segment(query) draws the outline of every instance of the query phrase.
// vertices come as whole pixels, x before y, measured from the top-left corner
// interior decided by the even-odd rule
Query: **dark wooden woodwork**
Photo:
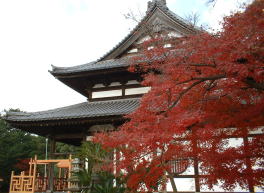
[[[110,70],[95,71],[83,73],[79,73],[72,75],[66,75],[68,76],[60,75],[56,76],[59,80],[68,86],[86,97],[90,99],[91,97],[91,93],[96,88],[91,88],[96,84],[102,84],[106,85],[107,88],[112,88],[107,85],[109,85],[113,82],[120,82],[124,83],[130,80],[142,80],[141,74],[129,72],[126,66],[126,68],[122,67],[124,68],[108,69]],[[102,89],[103,91],[103,88],[99,88]]]
[[[109,100],[122,99],[134,98],[138,98],[143,96],[143,94],[133,94],[135,95],[131,95],[117,96],[111,97],[97,98],[93,98],[88,101],[94,102],[92,101],[105,101]]]
[[[138,84],[134,84],[128,85],[120,83],[122,84],[119,86],[111,86],[99,88],[92,88],[91,91],[93,92],[104,91],[117,90],[124,89],[135,88],[139,88],[143,87],[142,85]]]
[[[60,134],[56,136],[54,136],[54,139],[57,140],[70,139],[68,138],[75,139],[82,139],[85,134],[86,133],[76,133],[68,134],[70,133],[66,133],[64,134]]]
[[[49,189],[52,193],[54,189],[54,164],[52,163],[51,162],[48,166],[48,191]],[[56,151],[56,142],[53,136],[49,138],[50,144],[50,152],[49,156],[51,160],[52,159],[54,158],[54,154]]]
[[[64,143],[78,146],[81,145],[81,142],[86,139],[86,136],[92,136],[93,132],[89,131],[89,128],[94,125],[111,124],[116,128],[123,124],[127,120],[120,116],[104,116],[106,117],[86,118],[81,118],[62,120],[54,120],[34,122],[35,121],[23,122],[16,122],[12,123],[12,126],[19,129],[45,137],[52,138],[58,142],[62,142]]]
[[[52,155],[56,152],[56,141],[54,137],[53,136],[49,138],[50,146],[50,157],[49,155],[50,159],[53,159]]]

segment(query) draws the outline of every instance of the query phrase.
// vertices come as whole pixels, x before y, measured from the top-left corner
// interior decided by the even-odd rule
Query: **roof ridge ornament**
[[[148,7],[147,12],[151,11],[154,6],[157,5],[167,7],[166,4],[166,0],[153,0],[148,2]]]

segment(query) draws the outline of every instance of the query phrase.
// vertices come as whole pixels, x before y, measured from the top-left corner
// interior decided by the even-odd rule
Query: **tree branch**
[[[224,78],[227,76],[224,74],[219,74],[221,75],[217,75],[206,77],[194,77],[193,80],[205,80],[203,81],[210,80],[215,80]]]
[[[211,67],[215,68],[217,66],[214,64],[192,64],[189,66],[203,67]]]
[[[177,105],[181,98],[190,90],[194,87],[202,82],[206,81],[202,79],[200,80],[195,82],[190,86],[188,88],[181,92],[177,98],[173,103],[168,109],[166,112],[170,110]]]
[[[264,83],[260,83],[256,82],[253,78],[249,77],[248,77],[243,81],[250,86],[252,88],[254,88],[258,90],[264,91]]]
[[[208,80],[214,80],[212,81],[219,79],[225,78],[227,76],[222,74],[223,75],[218,75],[206,77],[195,77],[185,81],[180,82],[175,85],[179,85],[182,84],[195,80],[199,80],[195,82],[190,86],[186,89],[181,92],[177,98],[172,104],[173,105],[170,105],[166,111],[162,111],[157,113],[158,114],[166,113],[172,109],[172,108],[176,106],[182,97],[190,90],[197,85]]]

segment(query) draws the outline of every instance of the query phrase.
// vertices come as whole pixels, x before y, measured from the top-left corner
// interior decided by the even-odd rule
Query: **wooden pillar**
[[[121,82],[122,94],[122,96],[125,96],[125,87],[126,89],[125,84],[127,82]]]
[[[10,183],[9,192],[13,191],[13,182],[14,170],[13,172],[12,170]]]
[[[128,81],[128,80],[123,80],[120,82],[121,84],[122,96],[123,98],[126,94],[125,95],[126,85]]]
[[[88,100],[89,102],[92,98],[92,89],[90,87],[89,89],[87,89],[88,96]]]
[[[70,162],[69,166],[67,175],[69,176],[67,176],[69,180],[71,176],[72,162],[72,156],[70,153],[69,158],[69,164]],[[71,187],[71,183],[68,179],[67,188],[70,189]],[[69,191],[66,193],[70,193],[70,191]]]
[[[54,138],[51,138],[49,139],[50,143],[50,157],[49,155],[50,159],[54,159],[55,157],[54,158],[54,154],[56,151],[56,142]]]
[[[32,174],[30,173],[29,175],[33,175],[32,190],[33,193],[35,192],[35,186],[36,182],[35,184],[36,180],[37,166],[37,156],[35,155],[33,166],[33,169]],[[32,163],[31,165],[31,170],[32,168]],[[32,162],[32,159],[31,160]]]
[[[194,158],[194,168],[195,182],[195,190],[196,192],[200,192],[200,184],[199,173],[198,162],[197,158]]]
[[[54,190],[54,164],[52,163],[51,162],[48,166],[48,171],[49,169],[48,174],[49,172],[48,179],[48,188],[49,192],[53,192]],[[56,140],[55,142],[54,138],[51,138],[49,139],[50,143],[50,153],[49,157],[50,159],[54,159],[54,154],[56,151]]]

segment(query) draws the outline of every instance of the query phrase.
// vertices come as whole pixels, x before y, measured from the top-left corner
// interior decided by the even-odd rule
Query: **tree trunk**
[[[174,179],[173,175],[169,172],[168,171],[168,176],[170,180],[171,185],[173,190],[173,193],[177,193],[178,192]]]

